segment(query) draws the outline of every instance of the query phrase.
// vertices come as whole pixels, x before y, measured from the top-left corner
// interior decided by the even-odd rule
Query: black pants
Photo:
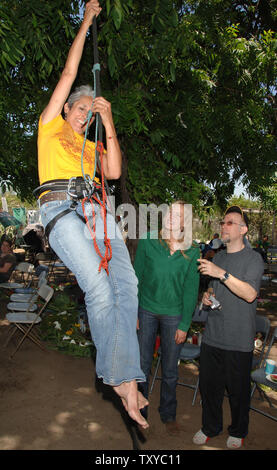
[[[201,346],[200,363],[200,390],[202,401],[202,432],[209,437],[213,437],[219,434],[223,428],[223,408],[222,408],[225,390],[226,390],[229,397],[232,421],[228,429],[229,435],[240,438],[244,438],[248,434],[249,413],[251,382],[250,378],[253,352],[249,352],[229,351],[209,346],[202,342]]]

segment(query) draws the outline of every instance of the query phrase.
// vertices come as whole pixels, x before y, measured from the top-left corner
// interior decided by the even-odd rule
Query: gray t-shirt
[[[256,327],[255,321],[257,301],[250,303],[240,298],[230,291],[227,286],[218,279],[213,279],[209,287],[213,287],[215,296],[222,306],[222,310],[210,310],[205,327],[203,338],[203,342],[211,346],[227,350],[249,352],[253,350]],[[264,264],[260,254],[248,247],[244,247],[241,251],[234,253],[229,253],[225,250],[220,251],[213,257],[213,263],[222,268],[240,280],[249,283],[258,293],[260,288],[261,279],[264,271]]]

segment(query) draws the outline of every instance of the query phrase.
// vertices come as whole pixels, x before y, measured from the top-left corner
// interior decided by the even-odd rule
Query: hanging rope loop
[[[101,259],[99,266],[99,273],[103,267],[106,272],[109,276],[108,264],[112,257],[112,249],[110,241],[107,234],[107,214],[106,203],[107,199],[104,182],[103,162],[104,148],[103,143],[98,141],[97,146],[97,150],[100,156],[101,172],[102,202],[95,194],[91,197],[100,205],[100,210],[101,216],[103,220],[104,230],[104,238],[105,252],[102,256],[96,240],[96,227],[94,201],[90,198],[86,198],[82,199],[82,208],[86,223],[92,237],[94,245],[95,250]],[[92,229],[87,216],[85,210],[85,204],[88,200],[91,204],[92,208]]]
[[[103,168],[103,164],[104,146],[102,140],[103,129],[102,124],[102,120],[100,114],[96,112],[95,143],[96,143],[95,148],[94,170],[93,181],[95,177],[97,165],[97,162],[101,170],[101,179],[102,201],[94,194],[82,199],[82,208],[86,223],[87,226],[91,234],[93,241],[95,250],[101,259],[99,267],[99,273],[103,267],[109,276],[108,264],[112,256],[112,250],[110,240],[107,235],[107,208],[106,210],[107,196],[105,186],[105,178]],[[98,55],[97,36],[97,27],[96,18],[94,17],[92,26],[93,30],[94,65],[92,70],[94,79],[94,98],[100,96],[100,67]],[[103,220],[104,230],[104,237],[105,253],[102,255],[96,241],[96,234],[95,211],[93,199],[100,205],[101,216]],[[82,170],[84,179],[86,179],[88,175],[84,175],[83,166],[83,157],[85,144],[89,127],[90,120],[92,116],[92,110],[90,110],[87,119],[87,123],[81,159],[82,163]],[[85,204],[88,200],[91,204],[92,208],[92,229],[87,216],[85,212]]]

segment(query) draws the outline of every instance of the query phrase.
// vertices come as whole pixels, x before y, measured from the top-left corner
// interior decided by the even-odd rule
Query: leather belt
[[[46,203],[51,201],[62,200],[66,200],[67,198],[67,192],[65,191],[60,192],[58,191],[50,191],[50,192],[40,197],[40,205],[42,205]]]

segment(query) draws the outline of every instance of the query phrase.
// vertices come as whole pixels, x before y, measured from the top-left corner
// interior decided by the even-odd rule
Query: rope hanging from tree
[[[103,267],[109,276],[108,264],[112,256],[112,250],[110,240],[107,235],[107,210],[106,206],[107,200],[106,185],[107,187],[103,170],[103,156],[104,152],[103,139],[103,129],[102,120],[100,114],[96,112],[95,143],[95,159],[94,172],[92,181],[94,181],[97,165],[101,168],[101,179],[102,201],[94,194],[90,197],[82,198],[82,207],[87,226],[93,239],[94,247],[101,260],[99,267],[99,273]],[[94,85],[94,98],[101,96],[100,83],[100,67],[98,54],[97,35],[97,28],[96,17],[94,17],[92,26],[93,34],[94,66],[93,65]],[[92,198],[99,204],[101,208],[100,212],[103,219],[104,227],[104,237],[105,253],[102,255],[96,241],[96,236],[95,213],[94,204]],[[89,176],[84,174],[83,165],[83,157],[90,121],[92,117],[92,110],[89,110],[86,127],[81,159],[82,172],[84,180],[90,184],[90,180]],[[85,212],[85,202],[90,201],[92,208],[92,213],[93,223],[91,228],[88,218]]]

